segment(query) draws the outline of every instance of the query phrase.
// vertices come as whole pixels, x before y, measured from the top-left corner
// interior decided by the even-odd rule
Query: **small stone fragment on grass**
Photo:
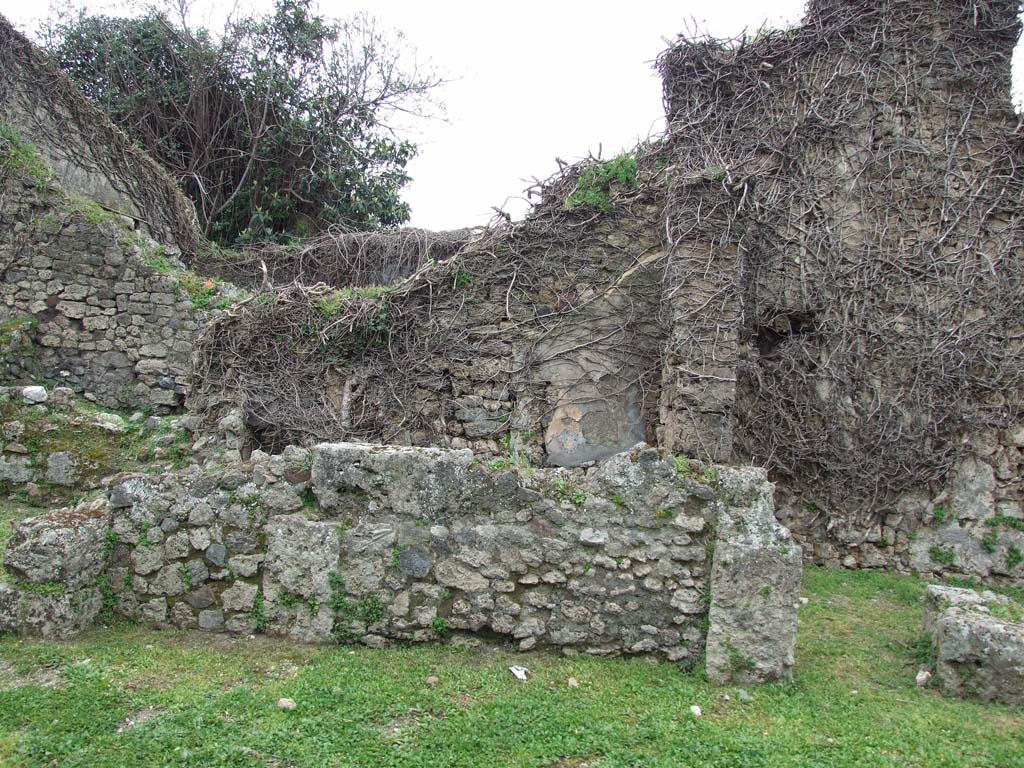
[[[929,670],[925,669],[918,670],[915,680],[918,687],[923,686],[927,684],[931,678],[932,674]]]
[[[567,682],[568,686],[571,688],[578,688],[580,684],[578,680],[574,677],[570,677]]]
[[[439,683],[439,678],[432,675],[426,678],[425,682],[428,687],[436,687]]]
[[[689,709],[694,718],[698,718],[702,717],[702,708],[698,705],[691,705]]]
[[[289,698],[280,698],[277,703],[277,708],[283,710],[288,711],[292,711],[296,709],[296,703],[293,699]]]
[[[23,401],[27,404],[38,404],[45,403],[48,398],[48,394],[45,388],[41,386],[26,386],[21,391]]]

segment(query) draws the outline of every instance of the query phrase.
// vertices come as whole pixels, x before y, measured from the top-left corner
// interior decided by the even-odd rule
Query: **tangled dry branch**
[[[657,261],[628,273],[629,291],[619,290],[623,274],[593,255],[610,247],[604,235],[617,228],[604,214],[590,210],[567,210],[563,202],[580,169],[573,168],[542,185],[543,197],[527,221],[511,224],[500,218],[488,228],[442,233],[409,230],[392,233],[332,235],[293,249],[247,251],[234,263],[210,264],[216,273],[250,285],[261,279],[259,261],[267,264],[269,288],[208,326],[198,345],[191,407],[215,410],[220,404],[241,405],[264,446],[329,439],[438,443],[457,435],[452,412],[483,394],[504,409],[495,414],[491,436],[496,439],[518,428],[532,432],[551,410],[538,370],[582,353],[604,361],[610,383],[603,397],[639,383],[648,408],[654,409],[661,362],[656,326],[663,264]],[[660,230],[650,185],[616,193],[616,217],[640,229]],[[656,151],[649,147],[639,161],[644,173],[657,174]],[[624,266],[637,267],[629,257]]]
[[[131,202],[135,210],[127,212],[159,239],[175,243],[189,259],[196,251],[202,240],[192,205],[157,163],[130,141],[125,134],[111,124],[108,116],[79,92],[64,73],[52,65],[44,53],[33,45],[0,16],[0,106],[4,121],[11,120],[33,143],[61,149],[63,163],[100,174],[122,198]]]
[[[1024,376],[1024,223],[1021,216],[1024,173],[1021,133],[1009,102],[1009,57],[1019,29],[1017,2],[914,2],[816,0],[804,26],[734,41],[687,40],[661,56],[675,174],[667,211],[676,280],[684,285],[726,269],[715,311],[694,312],[674,355],[706,362],[729,351],[708,343],[723,305],[742,311],[738,396],[736,446],[743,455],[770,466],[821,506],[870,513],[902,490],[942,479],[963,453],[968,436],[1005,427],[1019,417]]]

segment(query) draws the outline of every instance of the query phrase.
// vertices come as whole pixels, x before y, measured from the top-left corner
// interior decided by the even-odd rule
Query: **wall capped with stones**
[[[648,653],[689,665],[701,659],[708,634],[709,673],[715,680],[755,681],[790,677],[801,569],[801,550],[773,518],[772,489],[761,470],[706,466],[698,473],[683,472],[653,449],[637,448],[587,470],[537,469],[519,473],[482,464],[470,451],[341,443],[286,451],[275,457],[256,452],[251,461],[218,472],[126,477],[111,488],[105,510],[110,533],[77,556],[104,563],[101,592],[114,611],[148,623],[238,633],[266,632],[305,642],[360,641],[373,647],[397,640],[475,643],[481,638],[512,643],[521,650],[552,646],[594,654]],[[48,541],[43,517],[20,525],[8,551],[23,551],[27,540]],[[45,543],[33,549],[48,582],[65,549],[47,556]],[[16,558],[6,560],[26,581],[35,575]]]
[[[627,449],[643,440],[654,441],[661,369],[661,290],[664,261],[656,192],[645,188],[618,202],[628,213],[604,218],[560,210],[554,223],[544,216],[487,235],[449,262],[431,263],[353,310],[344,297],[333,314],[322,309],[332,296],[309,298],[285,287],[266,302],[251,302],[217,324],[201,345],[202,363],[189,405],[198,412],[211,412],[211,423],[235,407],[253,432],[250,443],[265,450],[328,439],[467,448],[481,455],[509,457],[510,449],[538,464],[578,466]],[[238,349],[253,351],[241,365],[232,361]],[[270,327],[279,329],[277,344],[264,338]]]

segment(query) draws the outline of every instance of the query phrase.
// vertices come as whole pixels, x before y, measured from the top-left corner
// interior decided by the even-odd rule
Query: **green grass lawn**
[[[912,649],[920,634],[922,584],[914,579],[873,572],[825,571],[809,567],[804,588],[810,603],[802,608],[795,683],[749,688],[750,701],[740,701],[737,688],[710,687],[700,674],[641,659],[603,659],[424,646],[375,651],[359,647],[313,648],[262,638],[250,640],[122,626],[97,629],[70,643],[0,640],[0,764],[7,766],[405,766],[673,766],[950,766],[1024,766],[1024,710],[952,700],[915,686]],[[531,669],[530,681],[520,684],[506,667],[522,663]],[[280,696],[294,698],[298,708],[286,712],[275,707]],[[692,703],[703,707],[700,720],[689,714]],[[440,680],[433,688],[425,682],[432,674]]]

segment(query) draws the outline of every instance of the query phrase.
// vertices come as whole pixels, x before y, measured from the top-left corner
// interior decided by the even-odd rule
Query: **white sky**
[[[521,193],[534,177],[544,179],[557,171],[556,156],[571,162],[592,153],[609,157],[662,130],[661,82],[652,68],[653,58],[694,21],[716,36],[730,36],[767,21],[775,27],[800,21],[804,0],[714,0],[663,2],[640,0],[610,4],[572,0],[515,0],[504,4],[453,0],[319,0],[319,10],[326,16],[346,16],[361,10],[375,15],[384,25],[401,29],[420,55],[453,80],[438,94],[446,106],[447,120],[422,121],[403,134],[419,145],[419,155],[408,166],[412,180],[403,193],[412,208],[411,225],[442,229],[487,223],[497,205],[518,218],[528,206]],[[17,24],[30,27],[46,12],[46,3],[31,4],[21,0],[0,0],[0,11]],[[195,18],[210,14],[214,27],[232,0],[194,0]],[[261,10],[271,6],[270,0],[246,0],[242,6]],[[1017,46],[1014,74],[1024,71],[1024,48]],[[96,1],[90,7],[115,8],[123,3]]]

